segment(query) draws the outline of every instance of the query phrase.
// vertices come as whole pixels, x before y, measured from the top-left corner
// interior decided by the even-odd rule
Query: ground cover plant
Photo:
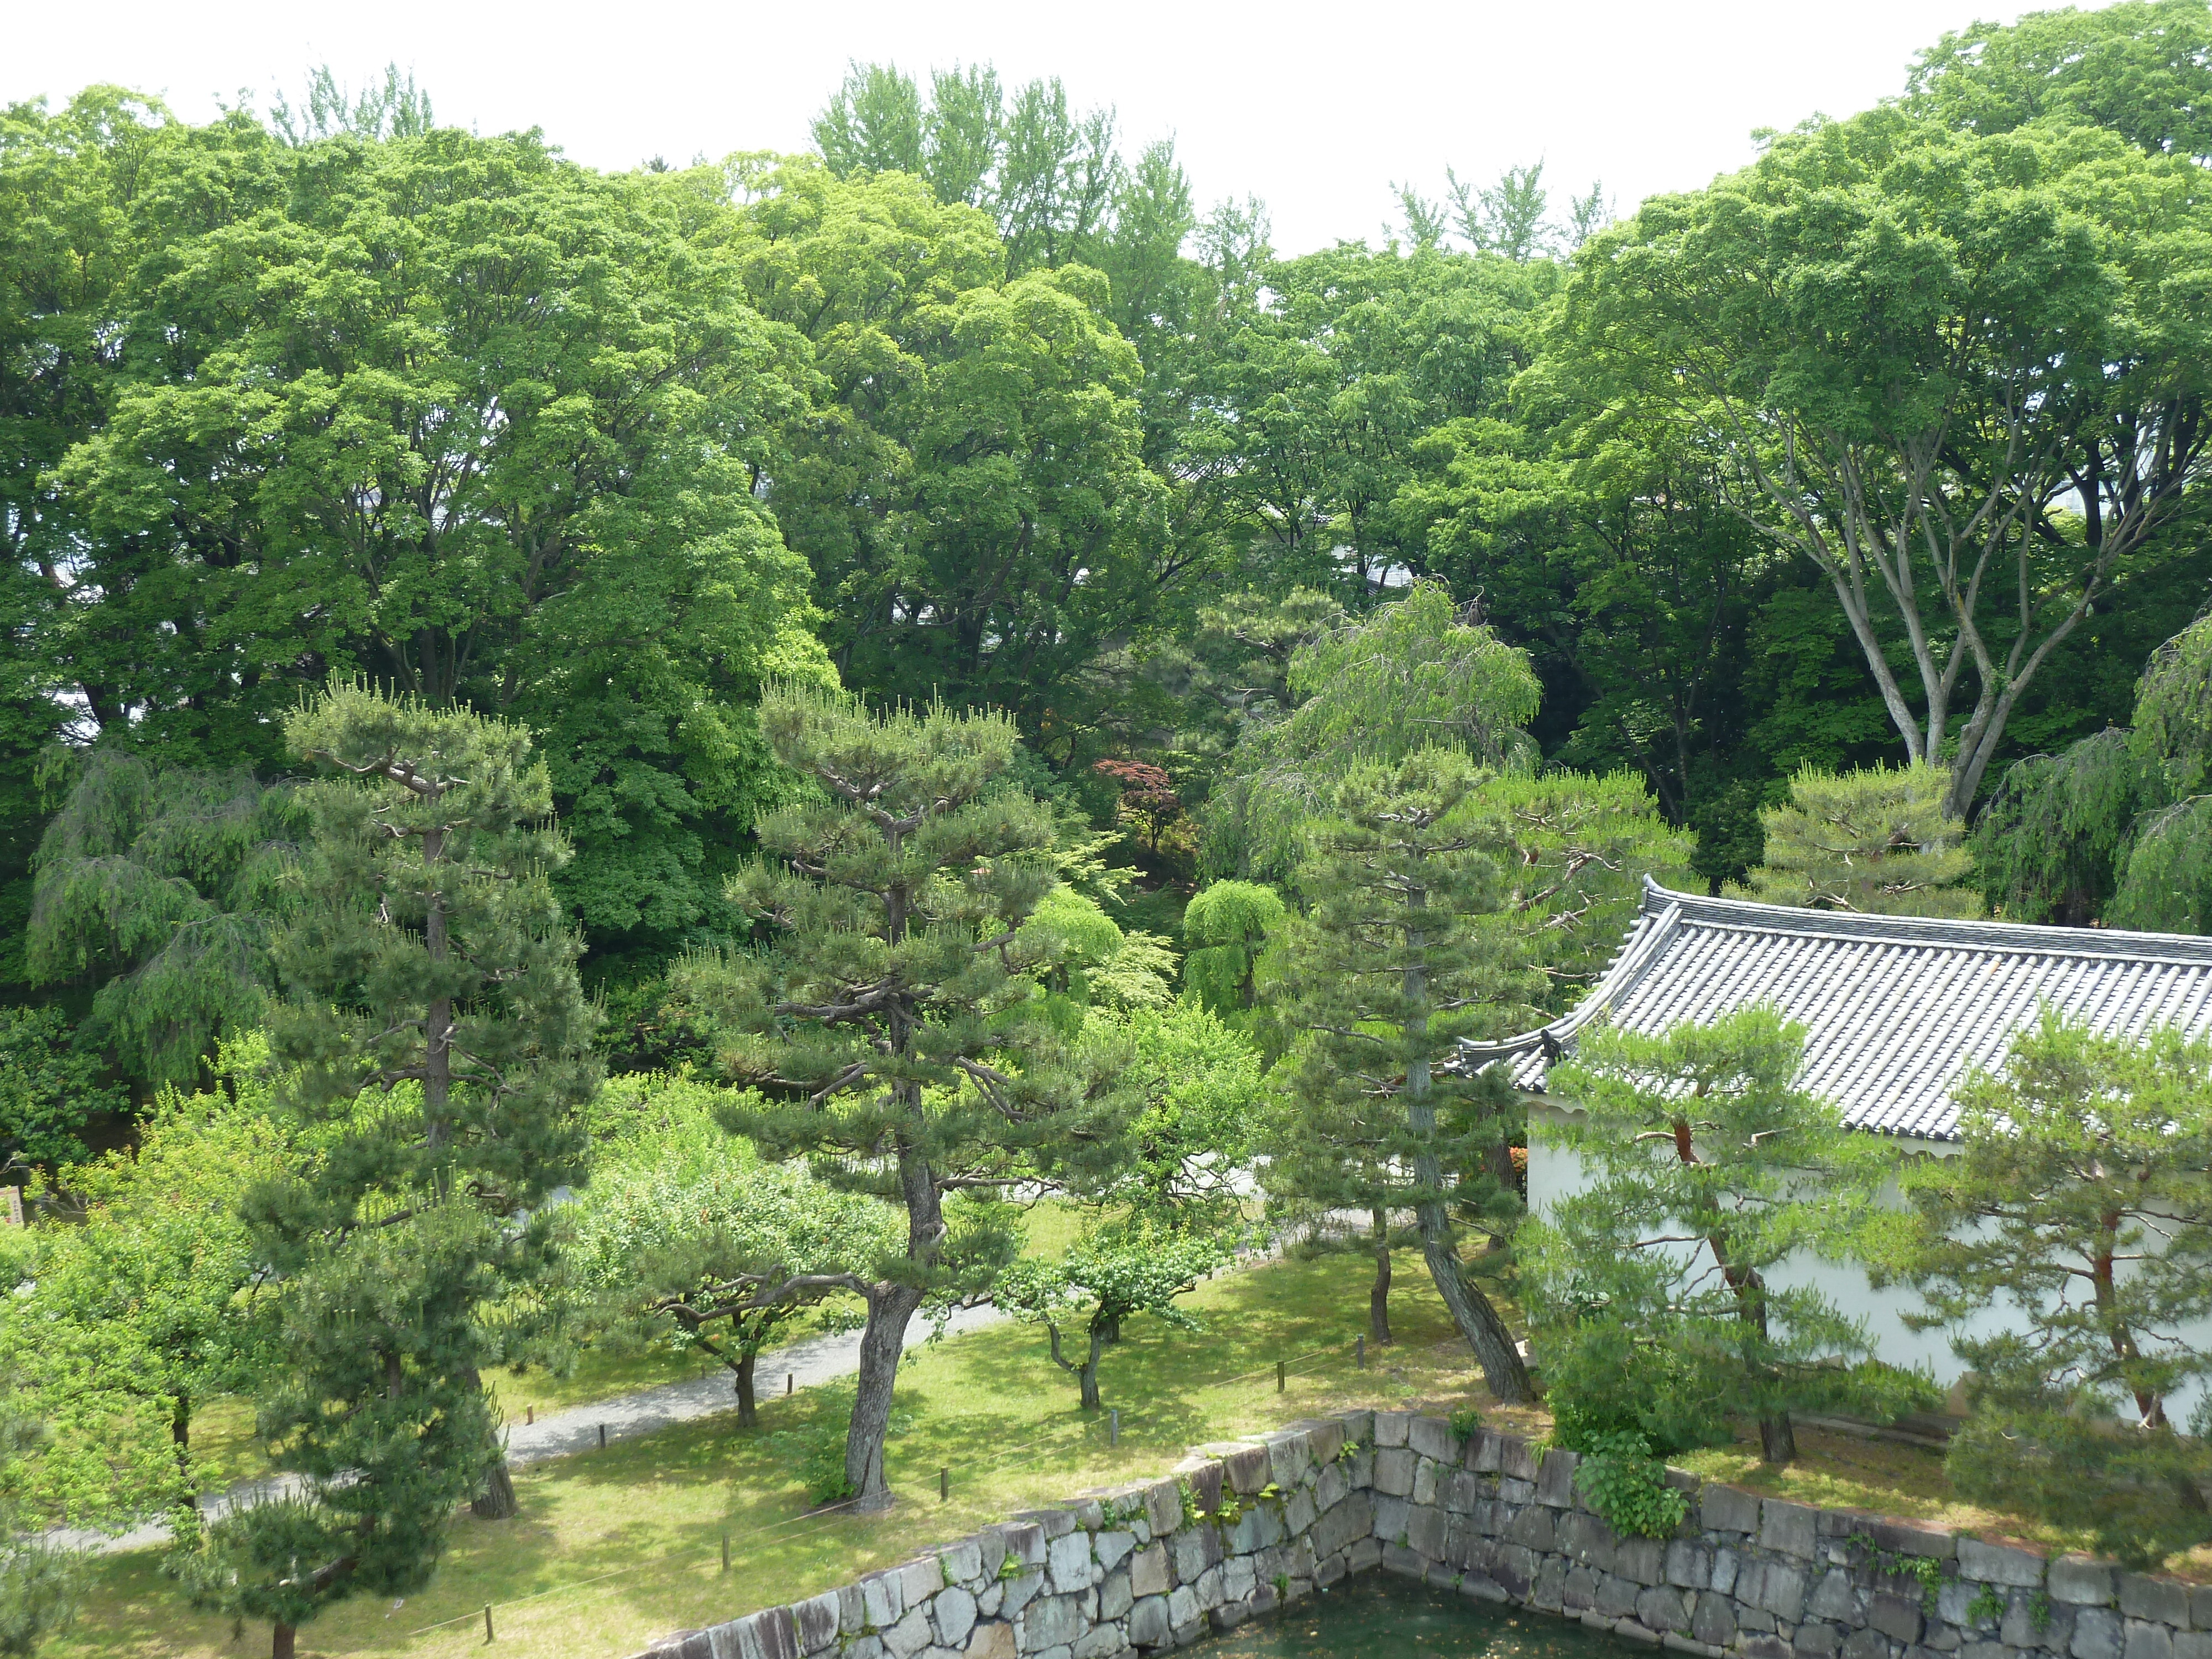
[[[494,1601],[500,1641],[539,1659],[593,1659],[635,1649],[653,1634],[726,1618],[903,1558],[919,1547],[1083,1487],[1165,1468],[1188,1445],[1354,1404],[1456,1403],[1480,1389],[1480,1376],[1431,1289],[1417,1280],[1397,1297],[1398,1346],[1360,1370],[1352,1357],[1368,1266],[1362,1257],[1338,1257],[1234,1271],[1205,1282],[1182,1304],[1201,1323],[1194,1336],[1141,1319],[1129,1322],[1101,1378],[1106,1402],[1121,1409],[1121,1446],[1109,1450],[1104,1422],[1083,1409],[1036,1331],[1012,1322],[922,1347],[900,1372],[896,1407],[912,1425],[884,1443],[890,1479],[902,1500],[884,1515],[810,1515],[812,1500],[769,1436],[815,1425],[832,1390],[763,1397],[757,1434],[737,1432],[734,1413],[514,1471],[521,1518],[494,1525],[462,1516],[437,1579],[400,1606],[362,1601],[335,1608],[301,1633],[301,1655],[461,1653],[482,1648],[481,1605]],[[47,1652],[161,1659],[227,1659],[238,1652],[227,1619],[192,1614],[158,1571],[156,1551],[137,1551],[100,1561],[77,1626]],[[732,1533],[732,1576],[720,1576],[720,1539]],[[939,1468],[953,1470],[951,1502],[935,1499]],[[1276,1392],[1276,1360],[1291,1361],[1285,1390]],[[452,1628],[409,1634],[451,1617]]]

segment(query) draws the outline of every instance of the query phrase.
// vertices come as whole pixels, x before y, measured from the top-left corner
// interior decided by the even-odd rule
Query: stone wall
[[[1689,1516],[1669,1540],[1621,1539],[1580,1500],[1576,1455],[1482,1429],[1462,1439],[1441,1418],[1358,1411],[1242,1442],[1200,1447],[1167,1479],[1089,1494],[988,1529],[813,1599],[668,1639],[641,1659],[1101,1659],[1178,1648],[1373,1566],[1454,1588],[1468,1596],[1559,1613],[1636,1642],[1723,1659],[2212,1659],[2212,1589],[2127,1573],[2081,1556],[2054,1559],[1856,1511],[1820,1510],[1668,1473],[1689,1499]]]

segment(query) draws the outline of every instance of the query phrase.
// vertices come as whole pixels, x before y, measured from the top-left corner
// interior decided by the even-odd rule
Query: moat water
[[[1563,1618],[1469,1599],[1452,1590],[1420,1584],[1391,1575],[1370,1571],[1346,1580],[1290,1608],[1201,1644],[1194,1652],[1206,1659],[1398,1659],[1399,1655],[1427,1659],[1621,1659],[1625,1654],[1650,1652]]]

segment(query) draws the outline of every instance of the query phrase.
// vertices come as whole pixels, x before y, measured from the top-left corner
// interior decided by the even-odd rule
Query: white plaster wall
[[[2003,1330],[2018,1310],[2008,1304],[1995,1304],[1958,1326],[1917,1333],[1905,1326],[1903,1315],[1921,1310],[1920,1297],[1908,1284],[1876,1291],[1862,1269],[1800,1252],[1771,1275],[1778,1287],[1816,1289],[1849,1317],[1864,1321],[1879,1358],[1902,1367],[1924,1367],[1948,1389],[1965,1370],[1950,1346],[1954,1335],[1985,1336]],[[1554,1202],[1589,1185],[1589,1179],[1577,1153],[1545,1139],[1545,1128],[1568,1110],[1555,1102],[1532,1100],[1529,1104],[1528,1201],[1532,1212],[1541,1214]],[[1900,1138],[1895,1141],[1899,1155],[1954,1156],[1958,1149],[1953,1144]],[[2174,1334],[2197,1352],[2212,1351],[2212,1321],[2183,1326]],[[2185,1423],[2201,1391],[2190,1387],[2168,1398],[2168,1411],[2178,1423]],[[1894,1185],[1887,1195],[1899,1202]]]

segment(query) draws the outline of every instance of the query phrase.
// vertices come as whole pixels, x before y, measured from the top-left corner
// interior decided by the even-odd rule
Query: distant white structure
[[[1576,1107],[1546,1091],[1550,1065],[1571,1049],[1581,1030],[1601,1023],[1656,1036],[1686,1020],[1703,1024],[1755,1002],[1772,1003],[1807,1032],[1800,1085],[1839,1107],[1847,1127],[1894,1138],[1901,1151],[1943,1157],[1959,1150],[1954,1089],[1973,1068],[2000,1069],[2015,1036],[2033,1025],[2045,1005],[2105,1034],[2138,1034],[2169,1024],[2200,1036],[2212,1031],[2212,938],[1828,912],[1675,893],[1647,879],[1639,919],[1601,981],[1571,1012],[1540,1029],[1498,1043],[1466,1045],[1470,1070],[1503,1061],[1529,1098],[1528,1204],[1537,1212],[1586,1183],[1578,1158],[1547,1139],[1546,1128]],[[1866,1319],[1884,1359],[1903,1365],[1927,1364],[1948,1385],[1960,1371],[1945,1332],[1911,1333],[1898,1316],[1920,1305],[1909,1286],[1876,1291],[1859,1270],[1806,1258],[1776,1277],[1779,1282],[1816,1286],[1848,1314]],[[2193,1343],[2212,1345],[2210,1328],[2185,1334]]]

